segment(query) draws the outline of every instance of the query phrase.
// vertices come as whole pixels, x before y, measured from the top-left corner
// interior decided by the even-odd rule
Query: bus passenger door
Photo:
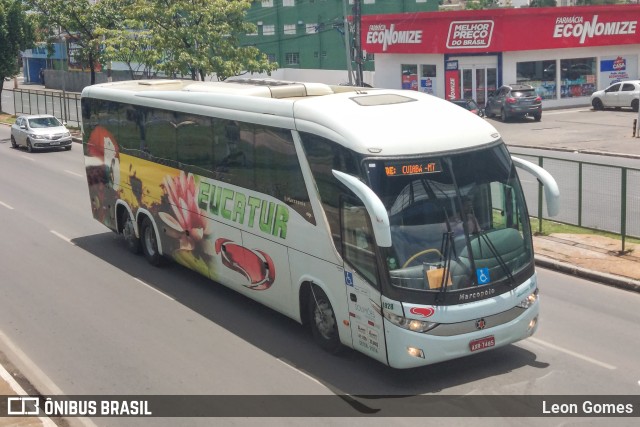
[[[387,358],[383,323],[381,311],[381,297],[378,272],[376,259],[375,242],[368,214],[364,206],[359,201],[343,199],[341,203],[341,229],[345,279],[352,335],[353,347],[375,359],[387,364]]]

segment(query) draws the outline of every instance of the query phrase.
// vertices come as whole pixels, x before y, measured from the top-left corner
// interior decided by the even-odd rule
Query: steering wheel
[[[418,257],[428,253],[435,253],[441,258],[443,257],[442,256],[441,252],[437,249],[427,249],[418,252],[413,255],[403,264],[402,268],[405,268]]]

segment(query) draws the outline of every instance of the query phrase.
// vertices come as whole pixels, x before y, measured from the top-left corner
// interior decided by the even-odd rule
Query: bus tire
[[[135,231],[134,223],[126,209],[122,208],[121,216],[120,220],[122,225],[121,231],[125,241],[128,250],[135,254],[139,254],[141,251],[141,244],[140,239],[136,236]]]
[[[308,301],[308,313],[310,325],[314,340],[322,349],[332,354],[338,354],[342,348],[339,336],[338,327],[334,311],[328,297],[320,287],[312,285]]]
[[[149,218],[145,216],[142,222],[140,230],[140,237],[142,250],[148,262],[152,265],[158,267],[163,265],[163,257],[159,252],[156,234],[153,224]]]

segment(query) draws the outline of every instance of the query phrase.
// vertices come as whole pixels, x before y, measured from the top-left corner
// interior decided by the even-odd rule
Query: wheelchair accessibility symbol
[[[479,268],[476,270],[477,280],[479,285],[483,285],[489,283],[490,281],[489,269],[487,268]]]
[[[351,272],[345,271],[345,284],[348,286],[354,286],[353,281],[353,275]]]

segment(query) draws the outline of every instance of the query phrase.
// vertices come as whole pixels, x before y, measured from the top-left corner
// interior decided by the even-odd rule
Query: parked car
[[[503,122],[507,121],[511,118],[516,116],[523,117],[528,115],[532,117],[537,121],[540,121],[542,116],[542,100],[533,87],[529,85],[521,84],[510,84],[502,86],[492,94],[489,95],[485,108],[485,113],[487,117],[493,117],[496,115],[500,115]]]
[[[69,131],[62,122],[52,115],[24,115],[17,118],[11,129],[11,143],[14,148],[22,147],[26,147],[29,152],[40,149],[64,147],[65,150],[71,150],[72,144],[72,138]]]
[[[637,112],[639,108],[640,98],[640,80],[631,80],[615,83],[606,88],[606,89],[594,92],[591,96],[591,104],[595,110],[602,110],[605,108],[613,107],[617,108],[626,107],[630,108],[634,111]]]
[[[450,103],[451,102],[470,111],[471,112],[483,118],[485,114],[483,109],[479,106],[475,100],[471,99],[450,99]]]

